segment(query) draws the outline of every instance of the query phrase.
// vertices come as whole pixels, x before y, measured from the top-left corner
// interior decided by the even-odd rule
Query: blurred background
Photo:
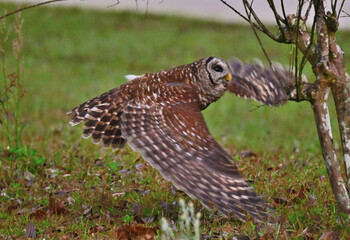
[[[231,10],[220,1],[208,0],[167,0],[147,1],[70,0],[25,10],[19,15],[13,15],[1,21],[0,41],[2,62],[2,80],[20,79],[21,87],[19,110],[20,148],[13,147],[4,134],[0,135],[0,174],[5,180],[0,185],[5,193],[15,199],[21,199],[31,207],[38,202],[43,206],[49,206],[48,193],[73,185],[83,190],[65,195],[74,198],[75,202],[69,209],[69,220],[61,218],[56,221],[34,222],[44,237],[47,228],[57,229],[62,226],[62,222],[70,222],[71,228],[63,227],[62,233],[55,232],[50,235],[57,238],[74,228],[80,237],[87,233],[86,226],[92,227],[97,222],[114,228],[115,224],[104,214],[108,210],[116,223],[123,225],[137,220],[124,216],[133,216],[133,203],[147,206],[140,215],[160,215],[164,212],[158,201],[176,202],[182,193],[171,194],[170,188],[155,171],[148,169],[141,174],[134,169],[136,162],[140,161],[139,156],[128,148],[117,153],[81,138],[82,126],[71,127],[68,123],[71,117],[65,114],[80,104],[126,82],[124,75],[155,72],[192,62],[207,56],[215,56],[227,59],[236,57],[245,62],[260,59],[266,66],[267,62],[251,28]],[[332,227],[344,232],[350,229],[340,223],[324,166],[311,107],[307,102],[291,102],[279,108],[272,108],[228,94],[203,112],[211,133],[239,163],[240,169],[259,192],[265,195],[269,203],[277,200],[289,207],[279,209],[287,219],[282,228],[293,230],[296,235],[305,236],[305,227],[317,237],[323,228]],[[276,43],[260,34],[265,49],[272,60],[289,67],[292,57],[293,47]],[[337,33],[337,41],[344,51],[346,64],[350,61],[350,46],[349,17],[342,17],[340,25],[341,31]],[[20,237],[27,221],[23,213],[20,221],[6,210],[0,218],[8,219],[1,224],[12,229],[7,232]],[[260,1],[255,1],[257,11],[262,20],[269,24],[271,29],[276,30],[270,9]],[[15,11],[20,3],[22,7],[43,1],[15,1],[0,1],[0,13]],[[306,205],[310,195],[306,195],[296,204],[289,202],[290,195],[300,196],[300,189],[308,189],[307,194],[315,194],[318,201],[313,205]],[[96,212],[98,220],[93,217],[86,218],[86,225],[79,220],[85,211],[81,206],[98,206],[102,209]],[[23,179],[27,170],[36,176],[34,188],[18,184],[18,179]],[[204,226],[208,230],[221,223],[206,212]],[[298,1],[287,0],[286,13],[295,13]],[[338,137],[333,105],[330,101],[331,118],[336,142]],[[254,233],[256,229],[249,224],[239,225],[245,232]],[[315,80],[309,65],[304,72],[311,82]],[[118,198],[111,198],[116,189],[127,194]],[[350,1],[344,1],[344,16],[350,11]],[[237,1],[227,1],[239,10],[244,11]],[[6,200],[5,209],[9,208],[14,201],[0,195]],[[133,172],[126,176],[115,173],[126,169]],[[255,157],[247,159],[239,157],[242,152]],[[136,189],[152,190],[148,196]],[[10,122],[16,114],[10,111]],[[56,171],[54,178],[50,171]],[[201,205],[197,204],[196,209],[201,209]]]
[[[130,11],[142,13],[148,13],[160,15],[168,15],[195,18],[231,23],[245,23],[243,19],[233,12],[232,10],[219,0],[136,0],[132,1],[124,0],[69,0],[67,1],[57,2],[49,6],[53,7],[58,6],[88,8],[89,9],[97,9],[105,11]],[[254,1],[253,4],[255,10],[260,19],[267,24],[275,25],[275,20],[267,1]],[[346,17],[350,10],[350,1],[344,1],[343,12],[342,14],[344,17],[340,18],[340,28],[345,29],[350,29],[350,18]],[[296,13],[299,0],[290,0],[288,1],[284,1],[284,5],[288,13]],[[235,7],[240,13],[245,13],[245,11],[241,1],[227,0],[223,2]],[[31,3],[36,3],[45,2],[42,0],[1,0],[4,2]],[[331,4],[331,0],[325,0],[325,9],[330,10]],[[281,1],[275,1],[276,7],[280,9],[281,5]],[[314,12],[312,8],[310,15],[311,20],[313,18]]]
[[[24,73],[23,85],[28,94],[23,102],[23,114],[29,119],[26,132],[32,129],[34,135],[50,134],[46,129],[65,127],[68,119],[64,113],[84,101],[125,82],[124,75],[154,72],[191,62],[203,57],[211,55],[229,59],[236,56],[244,61],[251,61],[257,58],[266,63],[266,60],[253,33],[248,25],[242,25],[242,19],[220,1],[199,0],[183,1],[114,1],[110,0],[96,1],[71,0],[54,3],[24,11],[22,15],[24,19],[23,29],[24,43],[22,51],[25,58],[23,63]],[[307,103],[290,103],[280,108],[258,107],[259,103],[243,100],[228,94],[218,104],[214,104],[204,112],[210,128],[214,135],[239,148],[248,148],[263,153],[267,149],[271,150],[292,149],[296,147],[319,149],[311,111]],[[292,46],[275,43],[261,35],[265,47],[272,60],[280,62],[288,67],[291,59]],[[260,18],[268,23],[273,23],[272,15],[266,1],[257,1],[256,9]],[[347,41],[348,32],[344,31],[339,33],[338,40],[345,52],[350,47]],[[298,1],[285,1],[287,13],[295,13]],[[2,3],[2,8],[8,11],[16,9],[17,5]],[[312,82],[313,78],[310,68],[306,68],[305,72]],[[228,1],[233,6],[243,12],[242,5]],[[39,3],[44,1],[16,1],[11,2]],[[41,128],[31,128],[31,124],[40,123]],[[349,8],[349,2],[345,2],[344,12]],[[347,22],[341,22],[341,27],[350,26]],[[342,17],[341,21],[349,21],[348,17]],[[294,133],[297,137],[290,137],[290,132]],[[206,19],[200,22],[193,18]],[[4,21],[12,21],[13,16]],[[11,68],[11,58],[7,68]],[[254,133],[254,138],[246,137]],[[188,18],[179,18],[175,16],[185,16]]]

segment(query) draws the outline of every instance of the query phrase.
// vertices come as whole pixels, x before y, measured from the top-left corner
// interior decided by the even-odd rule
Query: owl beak
[[[232,77],[230,73],[228,73],[225,77],[225,78],[229,83],[232,79]]]

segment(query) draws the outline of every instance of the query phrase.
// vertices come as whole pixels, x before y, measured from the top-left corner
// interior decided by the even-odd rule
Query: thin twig
[[[145,15],[149,14],[148,13],[149,4],[149,0],[147,0],[146,3],[146,10]]]
[[[285,26],[286,24],[287,28],[289,28],[289,24],[287,19],[288,19],[286,14],[284,4],[284,0],[281,0],[281,6],[283,15],[285,22]]]
[[[252,104],[250,105],[254,107],[254,108],[249,110],[249,112],[253,112],[261,108],[261,107],[265,107],[269,106],[266,104],[257,105]]]
[[[336,15],[336,12],[337,0],[335,0],[333,3],[333,0],[331,1],[332,9],[332,14],[335,15]]]
[[[343,0],[339,9],[338,16],[337,17],[339,20],[340,14],[342,11],[345,1],[346,0]]]
[[[339,16],[342,17],[350,17],[350,14],[347,12],[343,10],[341,11],[347,16]]]
[[[294,75],[293,74],[292,72],[294,67],[294,63],[293,61],[295,52],[294,48],[296,48],[295,44],[291,44],[290,46],[290,50],[289,65],[289,76],[290,78]]]
[[[285,39],[285,33],[281,24],[280,20],[282,20],[283,22],[283,20],[279,14],[278,14],[273,1],[272,0],[268,0],[268,2],[274,14],[276,22],[278,26],[279,30],[282,35],[282,38]],[[287,20],[288,19],[284,20],[287,21]]]
[[[246,17],[236,9],[225,1],[226,0],[218,0],[224,4],[233,11],[246,21],[249,23],[249,19]],[[259,31],[263,32],[263,31],[259,26],[254,23],[253,22],[255,28],[256,27]]]
[[[266,34],[268,36],[273,40],[279,42],[281,42],[281,39],[280,39],[276,36],[271,33],[261,21],[253,9],[251,4],[249,4],[247,0],[243,0],[243,2],[244,6],[249,8],[250,15],[251,14],[254,18],[255,20],[258,24],[263,30],[262,32]]]
[[[307,48],[305,54],[304,52],[303,57],[300,64],[299,69],[299,79],[301,79],[302,71],[311,52],[311,49],[314,43],[314,34],[316,25],[317,15],[318,14],[315,14],[311,30],[310,41],[310,42]],[[318,8],[318,6],[315,7]],[[318,2],[317,5],[319,4]]]
[[[286,22],[287,20],[283,18],[279,15],[277,11],[273,0],[267,0],[270,6],[270,7],[273,11],[277,24],[279,25],[280,23],[281,22],[285,24],[285,20]]]
[[[331,0],[331,4],[332,14],[336,14],[335,13],[337,6],[337,0]]]
[[[318,3],[315,10],[315,15],[317,15],[316,29],[317,35],[317,43],[320,50],[320,54],[321,60],[319,61],[328,61],[329,59],[329,36],[326,21],[325,11],[324,4],[323,0],[317,0]]]
[[[120,4],[120,2],[121,1],[117,0],[117,2],[107,6],[107,8],[111,8],[116,6]]]
[[[299,47],[298,49],[299,39],[300,22],[301,16],[301,12],[304,4],[304,0],[300,0],[299,2],[298,9],[297,22],[295,27],[296,29],[296,33],[295,46],[296,44],[295,53],[295,70],[296,84],[297,100],[300,100],[300,90],[301,82],[299,78],[297,77],[298,75],[298,53]]]
[[[309,16],[309,14],[311,10],[313,3],[313,1],[309,1],[309,5],[305,14],[304,19],[305,25],[307,21],[307,20]]]
[[[252,13],[249,8],[249,13],[246,5],[244,5],[246,13],[248,17],[250,24],[255,35],[264,54],[267,60],[268,61],[271,68],[279,82],[283,87],[283,84],[279,78],[276,72],[274,67],[273,66],[271,61],[264,47],[263,46],[262,42],[255,28],[252,24],[251,19],[251,15]]]
[[[5,14],[4,15],[0,17],[0,20],[4,18],[14,14],[18,12],[19,12],[32,8],[44,5],[51,3],[65,1],[67,0],[49,0],[51,1],[47,1],[40,3],[28,6],[21,8],[9,13]]]
[[[221,2],[231,9],[232,10],[241,17],[248,22],[249,22],[248,18],[247,18],[241,13],[229,4],[224,0],[220,0],[220,2]]]

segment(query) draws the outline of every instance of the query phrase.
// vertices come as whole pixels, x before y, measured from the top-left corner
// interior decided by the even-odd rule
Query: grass
[[[126,13],[110,13],[65,9],[38,8],[23,12],[24,22],[23,30],[24,42],[23,53],[25,57],[23,85],[27,92],[23,100],[21,113],[26,125],[22,138],[22,147],[11,151],[6,150],[5,139],[0,135],[0,191],[0,237],[22,237],[29,222],[34,224],[39,238],[54,239],[88,239],[95,237],[106,239],[120,237],[126,226],[141,224],[151,231],[159,232],[161,217],[176,221],[179,208],[175,203],[181,198],[190,200],[185,194],[174,190],[171,184],[164,181],[157,171],[145,164],[139,154],[128,148],[114,152],[81,138],[82,128],[78,126],[73,128],[68,125],[69,118],[65,113],[81,103],[125,82],[124,75],[158,71],[194,61],[200,58],[211,55],[228,59],[234,56],[246,61],[255,58],[264,59],[253,34],[247,26],[221,24],[170,17],[159,17]],[[350,234],[350,223],[337,211],[320,150],[311,109],[308,103],[291,103],[279,108],[256,107],[256,103],[227,94],[219,101],[203,112],[209,128],[216,139],[238,160],[241,171],[253,184],[256,190],[272,205],[276,206],[282,222],[277,226],[263,226],[223,218],[204,209],[198,201],[194,202],[195,212],[202,212],[201,230],[203,234],[224,238],[242,236],[287,239],[319,238],[323,232],[333,231],[342,239]],[[289,46],[276,44],[263,37],[264,44],[272,59],[287,64],[289,60]],[[350,52],[349,33],[341,32],[337,38],[345,53]],[[246,150],[254,151],[258,157],[238,158],[239,153]],[[9,56],[6,68],[9,73],[15,70]],[[0,3],[0,8],[15,9],[14,5]],[[334,108],[332,114],[334,120]]]

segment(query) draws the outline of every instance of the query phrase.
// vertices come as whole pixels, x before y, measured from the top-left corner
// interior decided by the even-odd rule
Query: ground
[[[194,61],[209,55],[225,58],[238,57],[245,61],[264,57],[249,27],[169,17],[155,17],[150,15],[125,13],[108,13],[67,9],[35,8],[22,13],[24,45],[21,50],[24,57],[22,82],[26,93],[21,99],[20,119],[25,125],[19,146],[9,145],[4,134],[0,134],[0,237],[10,239],[32,236],[48,239],[89,239],[93,237],[100,239],[121,238],[137,232],[153,237],[161,233],[160,222],[163,217],[176,224],[179,214],[178,202],[181,197],[187,202],[192,200],[167,182],[136,153],[129,148],[116,151],[92,144],[91,139],[81,139],[82,126],[71,127],[66,112],[83,102],[125,82],[124,75],[158,71]],[[227,94],[223,98],[203,112],[209,128],[213,135],[238,163],[240,170],[252,185],[276,210],[275,216],[280,222],[275,225],[258,224],[251,221],[245,223],[221,217],[218,213],[204,209],[198,201],[193,201],[195,212],[201,212],[201,231],[203,238],[226,239],[234,237],[248,239],[262,238],[267,239],[314,239],[326,234],[333,234],[343,239],[350,234],[350,223],[337,210],[323,162],[311,109],[308,103],[291,103],[279,108],[271,108]],[[264,38],[264,45],[273,60],[288,65],[291,51],[289,46],[276,44]],[[8,40],[3,47],[6,51],[4,69],[6,76],[18,71],[12,52],[12,42]],[[338,34],[338,41],[346,53],[350,51],[349,39],[350,33],[342,32]],[[16,34],[10,25],[14,20],[13,16],[6,19],[10,32],[9,39]],[[6,8],[10,11],[17,7],[0,2],[0,9]],[[306,74],[312,79],[311,70],[307,69]],[[335,122],[333,107],[332,118]]]

